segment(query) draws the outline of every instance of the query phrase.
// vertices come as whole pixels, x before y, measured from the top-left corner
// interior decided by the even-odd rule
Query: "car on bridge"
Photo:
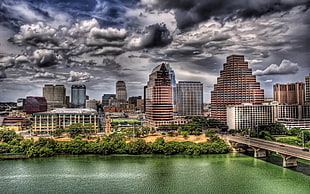
[[[281,144],[278,146],[285,147],[285,145],[283,144]]]
[[[302,151],[306,151],[309,152],[309,148],[303,148]]]

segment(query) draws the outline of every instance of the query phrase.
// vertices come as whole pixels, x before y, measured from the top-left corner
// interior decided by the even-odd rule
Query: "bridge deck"
[[[255,147],[275,152],[281,154],[292,156],[298,158],[299,158],[310,161],[310,152],[305,151],[301,150],[304,149],[301,147],[283,143],[270,141],[254,138],[246,138],[242,136],[229,136],[227,135],[223,137],[227,139],[227,140]]]

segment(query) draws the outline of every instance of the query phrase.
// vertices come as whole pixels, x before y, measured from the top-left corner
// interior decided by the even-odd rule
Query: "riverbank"
[[[223,140],[216,136],[214,136],[208,139],[203,136],[189,137],[189,138],[154,136],[144,138],[134,139],[127,142],[123,135],[115,133],[92,141],[84,140],[79,136],[69,141],[62,141],[51,138],[40,138],[36,140],[30,139],[25,139],[20,141],[16,140],[0,144],[1,152],[2,153],[10,154],[23,153],[29,158],[38,157],[47,157],[59,154],[70,154],[74,155],[93,154],[105,155],[116,154],[131,154],[135,155],[146,154],[162,154],[166,155],[183,154],[190,155],[213,154],[219,154],[231,152],[231,148]],[[194,140],[195,142],[187,141],[189,140]],[[8,156],[3,158],[9,158]]]

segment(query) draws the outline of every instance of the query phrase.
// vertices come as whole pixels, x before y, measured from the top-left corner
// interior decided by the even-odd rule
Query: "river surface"
[[[222,155],[205,155],[196,157],[180,155],[171,156],[155,155],[141,155],[137,156],[127,155],[95,156],[76,156],[10,160],[4,160],[0,161],[0,193],[97,193],[201,193],[234,193],[238,194],[245,193],[273,193],[310,194],[310,176],[258,159],[246,155],[229,153]]]

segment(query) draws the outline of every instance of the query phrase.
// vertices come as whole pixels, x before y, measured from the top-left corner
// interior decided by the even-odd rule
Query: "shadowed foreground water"
[[[310,176],[257,159],[241,154],[227,154],[223,155],[207,155],[195,157],[179,155],[174,156],[148,155],[133,156],[129,155],[95,156],[79,156],[59,157],[16,160],[8,160],[0,161],[0,193],[222,193],[290,193],[295,194],[310,193]]]

